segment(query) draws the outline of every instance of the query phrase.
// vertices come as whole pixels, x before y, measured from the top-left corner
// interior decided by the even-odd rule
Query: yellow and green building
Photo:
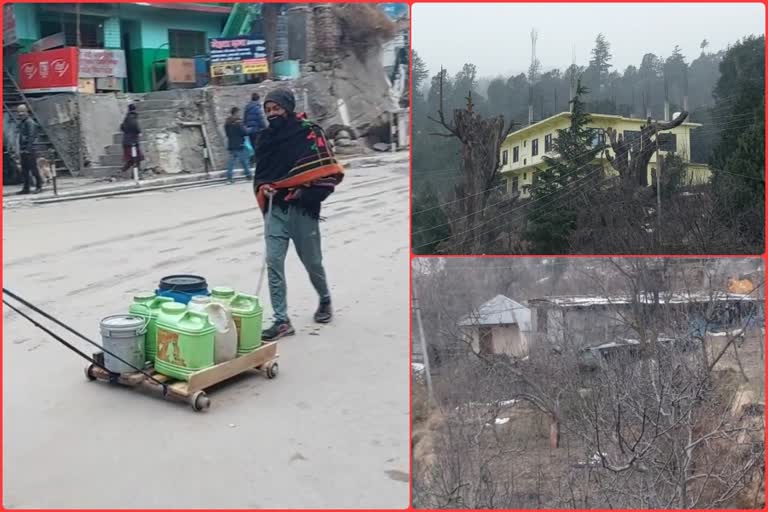
[[[557,135],[557,131],[567,129],[570,125],[571,112],[562,112],[509,134],[501,145],[501,171],[509,194],[520,194],[520,198],[529,198],[536,173],[547,167],[543,156],[556,157],[553,142]],[[685,122],[678,126],[660,133],[659,138],[660,156],[673,153],[681,157],[686,167],[685,185],[696,185],[708,182],[711,176],[709,168],[704,164],[690,162],[691,148],[691,131],[702,126],[697,123]],[[597,129],[593,144],[598,145],[605,143],[605,131],[611,127],[626,138],[639,137],[641,127],[648,120],[601,114],[590,114],[591,120],[589,127]],[[595,162],[602,162],[608,175],[618,175],[618,173],[600,153]],[[652,175],[655,175],[656,156],[654,153],[648,166],[648,183],[653,183]],[[605,153],[614,156],[609,145]]]

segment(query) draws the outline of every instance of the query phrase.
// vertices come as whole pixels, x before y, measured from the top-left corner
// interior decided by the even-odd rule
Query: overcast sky
[[[465,62],[475,63],[480,76],[508,75],[527,71],[531,54],[530,30],[535,27],[538,31],[537,54],[544,71],[554,68],[564,69],[571,64],[575,48],[576,64],[587,65],[597,34],[602,32],[610,43],[613,67],[622,71],[630,64],[639,66],[643,55],[650,52],[666,58],[678,44],[689,62],[700,54],[699,46],[703,39],[708,39],[711,51],[722,49],[745,35],[764,35],[765,7],[761,4],[718,3],[672,4],[651,3],[639,4],[529,4],[437,4],[415,3],[412,9],[412,35],[413,47],[427,64],[433,76],[442,64],[451,74],[455,74]]]

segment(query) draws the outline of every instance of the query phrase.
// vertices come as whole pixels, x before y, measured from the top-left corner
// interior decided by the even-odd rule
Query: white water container
[[[238,337],[234,320],[229,309],[218,303],[211,303],[206,308],[210,322],[215,326],[216,330],[215,340],[214,359],[216,364],[228,361],[236,357],[237,353]]]
[[[226,306],[208,296],[193,296],[189,303],[187,308],[191,311],[196,311],[207,314],[210,321],[216,329],[214,351],[214,362],[217,364],[228,361],[236,357],[238,338],[235,323],[230,311]]]

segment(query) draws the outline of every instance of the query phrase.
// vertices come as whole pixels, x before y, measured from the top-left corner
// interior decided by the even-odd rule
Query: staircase
[[[16,110],[19,105],[26,105],[31,116],[37,123],[40,129],[35,149],[38,156],[44,156],[53,161],[57,174],[65,173],[74,176],[78,174],[69,169],[52,143],[42,123],[37,118],[31,105],[20,89],[10,73],[5,69],[3,69],[3,111],[9,115],[17,126],[19,126],[19,121]]]
[[[162,93],[150,93],[144,101],[137,102],[137,110],[139,114],[139,125],[142,131],[140,138],[140,147],[147,158],[148,143],[159,133],[167,131],[169,126],[175,126],[177,113],[185,102],[173,99],[150,99],[154,98],[162,98]],[[113,136],[113,144],[105,147],[103,153],[99,156],[97,165],[84,169],[84,174],[90,177],[97,178],[117,176],[121,170],[123,162],[122,132],[115,132]],[[142,163],[142,168],[153,163],[146,161]]]

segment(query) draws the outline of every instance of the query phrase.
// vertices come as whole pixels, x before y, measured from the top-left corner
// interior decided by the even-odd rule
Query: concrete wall
[[[98,157],[102,155],[106,146],[113,144],[113,135],[120,131],[119,127],[133,97],[129,95],[103,94],[95,94],[93,95],[82,95],[80,99],[80,108],[84,123],[82,127],[85,147],[90,161],[97,166]]]
[[[492,352],[495,354],[503,354],[516,357],[524,357],[528,355],[529,346],[527,338],[520,330],[518,325],[502,325],[491,327],[491,332]],[[480,349],[479,336],[480,329],[477,327],[471,327],[469,333],[471,340],[472,351],[479,352]]]
[[[598,305],[590,307],[569,308],[551,307],[537,305],[532,307],[532,327],[537,339],[547,339],[553,342],[563,344],[572,344],[578,346],[594,345],[615,340],[617,337],[632,336],[632,332],[628,325],[629,320],[632,316],[631,305]],[[542,314],[546,314],[546,333],[542,328]]]
[[[78,125],[78,115],[77,96],[73,94],[58,94],[36,99],[28,99],[40,124],[46,132],[51,142],[57,150],[68,168],[79,170],[81,140]]]

